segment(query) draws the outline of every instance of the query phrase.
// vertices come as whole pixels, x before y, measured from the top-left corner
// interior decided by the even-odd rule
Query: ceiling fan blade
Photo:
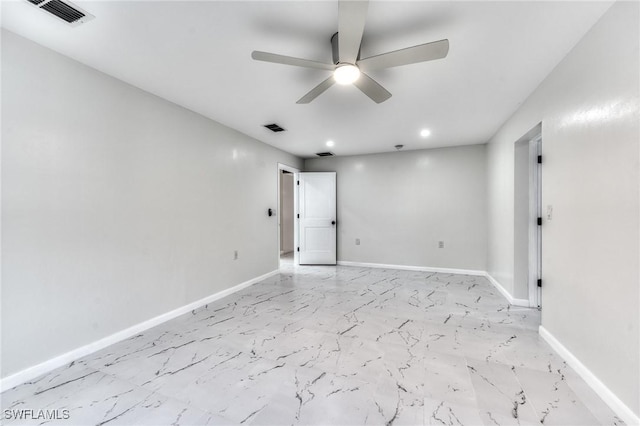
[[[335,80],[334,80],[333,76],[331,76],[325,80],[315,87],[309,92],[301,98],[295,103],[299,104],[307,104],[309,103],[325,91],[334,84]]]
[[[393,67],[427,61],[439,59],[446,57],[449,50],[449,41],[445,39],[439,41],[423,44],[374,56],[360,60],[357,64],[361,69],[366,71]]]
[[[341,0],[339,4],[338,50],[339,62],[343,62],[355,64],[359,52],[363,34],[368,6],[368,0]]]
[[[357,87],[366,95],[378,104],[383,102],[390,98],[392,94],[370,77],[362,72],[359,78],[353,84]]]
[[[334,71],[335,65],[304,59],[292,57],[260,51],[253,51],[251,55],[254,60],[256,60],[274,63],[297,66],[301,67],[321,69],[325,70]]]

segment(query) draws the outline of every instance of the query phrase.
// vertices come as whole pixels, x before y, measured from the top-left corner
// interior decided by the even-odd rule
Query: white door
[[[298,174],[299,232],[299,265],[336,265],[336,172],[304,172]]]

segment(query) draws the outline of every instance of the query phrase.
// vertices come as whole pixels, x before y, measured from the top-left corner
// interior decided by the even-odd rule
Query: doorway
[[[515,143],[514,152],[514,298],[527,298],[530,307],[541,308],[541,271],[542,236],[541,229],[542,222],[541,165],[541,146],[542,140],[540,130],[532,136],[526,136]]]
[[[278,211],[277,215],[278,221],[278,249],[279,267],[294,265],[295,233],[295,185],[295,176],[300,170],[282,164],[278,164]]]

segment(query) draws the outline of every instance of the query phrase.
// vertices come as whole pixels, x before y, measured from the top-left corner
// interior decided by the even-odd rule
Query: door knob
[[[336,223],[336,221],[334,220],[330,223],[333,225],[337,224]]]

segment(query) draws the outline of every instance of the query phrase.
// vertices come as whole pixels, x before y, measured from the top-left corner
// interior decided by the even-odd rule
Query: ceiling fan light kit
[[[258,51],[252,51],[253,60],[332,71],[333,75],[320,83],[296,102],[300,104],[306,104],[312,101],[335,83],[344,85],[351,84],[355,86],[376,103],[382,103],[393,95],[364,72],[439,59],[446,57],[449,49],[449,43],[447,39],[429,43],[423,44],[378,55],[360,60],[360,50],[368,6],[368,0],[340,0],[339,5],[339,13],[338,32],[331,37],[332,54],[334,63],[332,64]]]
[[[360,71],[358,67],[354,65],[350,64],[338,64],[337,68],[334,71],[333,76],[336,82],[341,85],[346,85],[354,83],[360,76]]]

